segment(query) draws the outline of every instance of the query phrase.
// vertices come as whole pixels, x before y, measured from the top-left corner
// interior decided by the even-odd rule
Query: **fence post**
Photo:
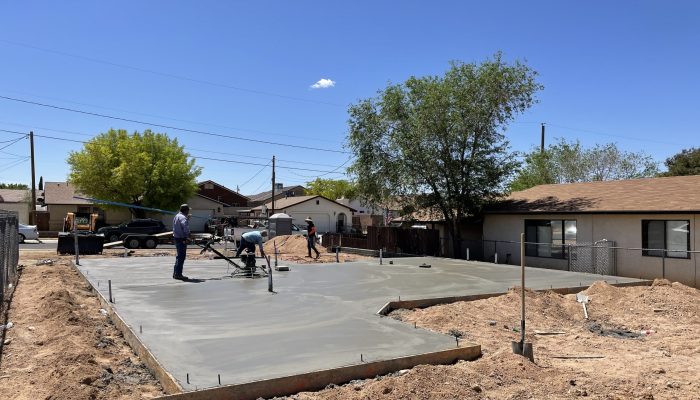
[[[662,250],[662,278],[665,279],[665,267],[666,249]]]
[[[469,261],[470,259],[470,250],[468,246],[466,249],[466,260]]]
[[[567,259],[567,269],[570,273],[571,269],[571,251],[572,245],[570,244],[568,244]]]

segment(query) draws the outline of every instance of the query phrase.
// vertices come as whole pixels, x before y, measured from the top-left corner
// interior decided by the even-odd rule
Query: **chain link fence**
[[[6,305],[6,295],[9,294],[9,289],[15,285],[17,280],[17,269],[19,257],[19,249],[18,226],[19,222],[17,213],[0,210],[0,299],[2,299],[2,310],[4,315],[4,308]]]

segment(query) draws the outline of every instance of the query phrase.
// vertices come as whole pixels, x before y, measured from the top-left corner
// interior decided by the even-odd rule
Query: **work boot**
[[[316,260],[320,258],[321,254],[320,256],[320,252],[319,254],[318,252],[315,258]]]

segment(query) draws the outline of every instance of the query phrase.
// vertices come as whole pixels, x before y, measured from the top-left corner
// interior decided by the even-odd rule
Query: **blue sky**
[[[508,60],[523,59],[540,74],[539,81],[546,87],[538,96],[540,102],[509,127],[507,134],[513,149],[526,151],[539,143],[540,122],[547,122],[547,138],[579,139],[586,145],[615,141],[625,150],[647,152],[660,162],[684,148],[700,145],[697,123],[700,61],[700,3],[693,1],[589,1],[585,2],[525,1],[473,2],[364,1],[340,2],[283,1],[229,2],[173,2],[169,1],[73,2],[1,1],[0,6],[0,95],[158,124],[267,141],[341,151],[347,128],[347,105],[373,95],[389,82],[401,82],[410,76],[443,74],[451,59],[478,63],[501,49]],[[302,184],[325,171],[334,170],[348,160],[347,154],[259,144],[153,127],[178,138],[194,156],[266,164],[273,154],[280,160],[277,178],[285,184]],[[0,99],[0,128],[80,141],[114,127],[141,131],[152,126],[49,109]],[[268,189],[271,169],[257,166],[198,159],[204,170],[201,179],[212,179],[248,194]],[[69,171],[65,161],[69,151],[81,149],[79,143],[36,137],[37,175],[48,181],[64,181]],[[23,140],[0,150],[0,182],[30,182],[27,141]],[[21,136],[0,131],[0,148]],[[309,88],[320,79],[332,79],[336,85],[323,89]],[[288,170],[285,166],[313,169],[317,171]],[[323,177],[343,177],[334,173]]]

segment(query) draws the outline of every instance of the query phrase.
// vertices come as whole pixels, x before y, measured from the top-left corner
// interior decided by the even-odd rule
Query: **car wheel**
[[[23,234],[19,234],[19,243],[24,243],[25,241],[25,236]]]
[[[147,238],[144,242],[144,247],[147,249],[152,249],[156,248],[158,243],[157,243],[156,239],[152,238]]]
[[[120,236],[118,234],[114,233],[108,235],[108,242],[110,243],[119,241]]]
[[[126,247],[130,249],[138,249],[140,246],[140,242],[138,238],[131,237],[127,237],[125,243],[124,242],[125,246]]]

